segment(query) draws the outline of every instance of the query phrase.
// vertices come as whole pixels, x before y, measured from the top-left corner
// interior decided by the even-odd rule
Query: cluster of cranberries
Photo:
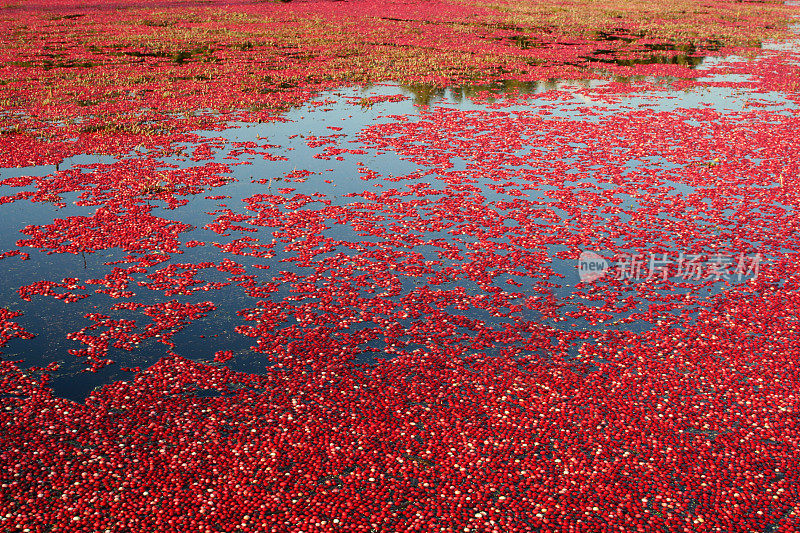
[[[722,61],[700,73],[679,61],[639,65],[645,51],[665,46],[658,38],[627,45],[632,28],[617,28],[603,43],[568,34],[524,40],[492,9],[441,4],[358,2],[359,17],[314,1],[213,11],[208,22],[140,11],[119,14],[105,5],[58,20],[16,8],[0,23],[18,46],[0,54],[9,82],[0,84],[0,97],[14,101],[0,135],[0,166],[60,163],[55,170],[0,179],[0,209],[51,205],[81,213],[21,227],[15,249],[0,251],[0,262],[23,261],[53,254],[119,253],[95,274],[34,280],[5,292],[19,308],[54,297],[79,313],[69,352],[92,377],[128,360],[125,355],[163,344],[168,355],[125,381],[107,381],[78,403],[54,395],[60,354],[44,354],[42,366],[29,366],[18,354],[33,336],[21,311],[0,306],[0,531],[440,531],[444,532],[793,531],[800,529],[800,394],[800,275],[797,271],[798,229],[798,58],[790,43],[749,61]],[[389,50],[422,47],[458,60],[461,75],[499,64],[522,80],[589,71],[589,77],[645,75],[647,80],[498,97],[489,89],[471,94],[471,105],[424,105],[411,114],[383,116],[354,135],[331,125],[325,133],[288,136],[314,154],[288,171],[292,147],[207,135],[235,119],[280,123],[273,110],[310,99],[313,91],[339,80],[356,43],[364,58],[364,76],[379,76],[391,67],[413,79],[453,80],[443,67],[421,75],[426,59]],[[220,317],[249,342],[263,372],[235,371],[239,350],[186,353],[179,335]],[[318,15],[355,31],[273,53],[268,34]],[[132,24],[165,35],[184,30],[218,36],[218,44],[175,50],[131,42],[120,28]],[[602,252],[610,262],[643,257],[592,282],[580,282],[574,266],[585,250]],[[678,88],[743,94],[734,110],[707,103],[685,109],[676,98]],[[403,94],[350,97],[347,110],[370,113],[408,100]],[[69,46],[84,29],[84,18],[118,42]],[[116,154],[115,162],[61,166],[66,157],[79,153]],[[385,172],[374,162],[387,153],[417,170]],[[234,42],[230,36],[259,31],[251,21],[267,27],[261,41]],[[348,180],[318,166],[355,164]],[[318,99],[302,112],[323,114],[334,100]],[[385,34],[400,21],[407,26],[387,50]],[[223,293],[245,301],[225,317]],[[94,68],[105,74],[95,85],[80,70]],[[47,95],[48,82],[64,90],[62,100]],[[252,169],[250,184],[233,176]]]

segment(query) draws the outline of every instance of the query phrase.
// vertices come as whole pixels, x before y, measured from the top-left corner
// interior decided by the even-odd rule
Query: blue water
[[[468,266],[470,254],[480,254],[483,248],[496,245],[501,256],[518,249],[530,253],[512,204],[516,199],[538,209],[540,230],[557,232],[561,242],[541,250],[554,274],[550,278],[508,273],[500,267],[491,285],[512,294],[513,303],[539,294],[544,281],[558,305],[555,321],[529,309],[497,317],[485,310],[445,308],[449,314],[478,320],[497,329],[519,320],[541,322],[560,329],[652,328],[652,324],[644,321],[623,322],[633,313],[647,308],[647,301],[598,325],[565,314],[574,308],[600,304],[583,293],[574,257],[568,257],[570,232],[563,224],[574,216],[558,201],[560,189],[546,179],[537,184],[537,165],[504,165],[504,170],[518,172],[512,181],[534,186],[518,197],[483,162],[449,155],[434,164],[423,164],[390,148],[364,148],[360,138],[370,126],[401,120],[414,123],[443,110],[469,111],[479,117],[500,113],[512,122],[518,114],[546,108],[550,120],[599,122],[635,108],[669,113],[706,107],[730,113],[743,110],[751,94],[726,88],[686,91],[656,91],[623,96],[621,102],[607,102],[576,91],[603,85],[597,81],[541,84],[520,100],[506,100],[500,93],[495,101],[476,103],[456,89],[443,90],[422,102],[409,89],[390,83],[364,88],[348,88],[321,94],[311,103],[285,113],[285,121],[266,124],[233,124],[227,130],[197,132],[198,137],[219,148],[213,160],[230,166],[229,183],[190,197],[188,204],[170,210],[162,200],[150,200],[153,215],[192,225],[194,229],[181,234],[181,252],[135,276],[128,289],[136,293],[130,300],[148,305],[173,299],[191,304],[211,300],[218,308],[181,329],[173,337],[178,355],[210,363],[217,350],[232,350],[236,357],[224,364],[236,370],[260,372],[269,364],[267,356],[250,349],[256,340],[233,331],[237,325],[248,323],[236,312],[256,307],[259,300],[234,283],[217,290],[165,297],[164,293],[136,284],[150,281],[146,275],[171,264],[233,259],[265,283],[284,270],[306,278],[314,269],[298,263],[284,227],[243,225],[257,230],[221,235],[205,227],[222,210],[252,217],[244,200],[258,193],[288,197],[321,194],[318,200],[300,207],[280,206],[282,213],[315,211],[324,207],[320,199],[345,208],[365,203],[359,224],[341,224],[330,218],[322,221],[327,227],[317,235],[337,241],[336,248],[313,257],[318,264],[326,258],[356,257],[358,246],[391,246],[430,262],[442,262],[432,269]],[[51,375],[54,393],[80,402],[93,388],[134,375],[120,367],[148,367],[169,353],[166,345],[149,338],[131,351],[112,348],[108,355],[115,363],[96,372],[86,372],[84,363],[66,350],[83,347],[66,336],[89,325],[88,312],[135,320],[141,327],[149,321],[141,312],[109,309],[123,300],[92,292],[98,287],[90,284],[83,293],[91,296],[69,304],[48,296],[34,296],[32,302],[21,301],[17,288],[41,280],[104,278],[128,254],[117,247],[86,254],[50,254],[31,248],[21,249],[31,255],[28,262],[13,256],[3,259],[0,305],[25,313],[16,320],[36,337],[30,340],[11,339],[1,355],[25,368],[57,361],[62,367]],[[19,201],[0,205],[0,251],[16,249],[23,227],[50,224],[57,218],[92,215],[97,207],[77,205],[81,191],[64,194],[58,203]],[[459,194],[480,204],[483,213],[495,212],[504,220],[501,234],[490,235],[460,222],[446,228],[425,223],[440,207],[432,202]],[[623,176],[645,170],[662,173],[659,191],[671,197],[685,198],[702,192],[680,180],[680,167],[656,154],[646,159],[623,159],[619,167]],[[391,190],[403,202],[423,198],[431,202],[417,207],[418,217],[404,233],[415,236],[409,243],[398,240],[404,219],[366,220],[384,202],[363,197],[366,191],[379,195]],[[218,247],[248,236],[264,244],[277,240],[274,257],[253,257],[221,253]],[[567,177],[570,190],[615,191],[618,187],[596,168]],[[619,212],[594,212],[608,226],[629,224],[641,200],[619,192]],[[556,163],[570,166],[583,161],[585,145],[571,145],[576,155],[562,158],[536,144],[534,150],[542,165]],[[395,302],[427,283],[427,276],[397,275],[397,286],[386,297]],[[359,360],[365,364],[392,356],[381,339],[365,342]],[[0,170],[0,179],[18,176],[54,177],[55,166],[28,167]],[[69,158],[59,165],[60,171],[78,167],[114,163],[113,157],[88,155]],[[430,287],[439,291],[462,287],[467,294],[480,294],[485,290],[464,275]],[[206,164],[178,154],[160,159],[163,167],[186,168]],[[270,161],[260,155],[237,154],[237,143],[269,144]],[[357,104],[363,97],[399,94],[409,97],[401,102],[382,102],[366,108]],[[208,267],[196,275],[205,282],[225,282],[231,274]],[[777,92],[756,95],[782,109],[794,109],[796,105]],[[472,192],[446,186],[441,176],[469,176]],[[300,303],[286,284],[267,298],[274,302]],[[325,159],[315,158],[328,147],[366,150],[364,154],[340,153]],[[597,239],[587,238],[584,248],[612,258]],[[422,185],[437,194],[421,196],[398,196]],[[15,187],[0,185],[0,197],[36,187]],[[309,147],[308,136],[329,137],[332,143]],[[523,159],[533,152],[525,144],[511,154]],[[614,245],[635,253],[638,248],[616,238]],[[378,284],[374,293],[360,291],[366,299],[390,289]],[[286,178],[295,169],[312,172],[303,178]],[[701,293],[705,298],[723,290],[719,284]],[[351,333],[377,324],[352,324]],[[206,246],[186,247],[189,240],[203,241]],[[172,146],[191,154],[195,145]],[[124,158],[144,158],[149,156],[135,151]],[[408,318],[397,322],[406,328],[415,322]],[[581,206],[575,206],[582,217],[590,213]],[[639,280],[625,290],[636,292]],[[205,198],[212,195],[225,195],[223,199]]]

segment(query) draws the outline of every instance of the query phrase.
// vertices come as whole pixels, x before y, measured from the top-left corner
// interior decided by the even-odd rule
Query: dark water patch
[[[416,275],[385,265],[396,286],[365,282],[351,293],[358,305],[340,307],[347,317],[374,316],[335,331],[359,336],[355,362],[369,364],[394,357],[390,338],[377,333],[385,320],[404,330],[426,327],[426,316],[393,318],[369,308],[380,297],[396,305],[405,297],[420,290],[445,291],[461,290],[470,297],[501,292],[509,295],[499,312],[488,307],[465,309],[451,302],[438,308],[447,318],[478,321],[495,332],[523,320],[565,331],[647,330],[653,323],[629,318],[642,311],[641,304],[596,322],[573,313],[603,303],[580,285],[576,261],[566,254],[574,252],[572,223],[590,212],[581,206],[563,204],[563,187],[608,191],[618,186],[602,175],[603,167],[597,164],[586,172],[565,172],[560,181],[539,176],[552,163],[574,166],[582,163],[575,154],[590,150],[586,143],[568,142],[570,156],[549,150],[516,150],[522,161],[532,154],[539,163],[512,177],[502,177],[517,165],[484,168],[491,163],[451,154],[431,164],[422,164],[390,145],[351,153],[346,150],[362,148],[359,135],[371,125],[401,120],[411,124],[438,110],[467,110],[479,117],[507,113],[486,106],[484,102],[501,101],[505,96],[563,90],[563,103],[546,102],[551,113],[566,124],[583,118],[574,111],[583,105],[560,79],[547,82],[513,82],[443,88],[432,85],[403,86],[391,84],[323,93],[309,105],[286,112],[284,123],[242,125],[222,131],[197,132],[214,151],[211,162],[241,162],[225,174],[231,179],[201,193],[179,196],[189,202],[173,209],[159,195],[180,194],[179,190],[150,190],[151,214],[193,226],[181,235],[181,252],[131,278],[135,302],[150,305],[165,301],[163,291],[148,289],[149,275],[172,264],[231,259],[257,277],[256,288],[261,288],[288,271],[301,284],[315,275],[315,290],[308,292],[282,281],[279,287],[252,296],[235,283],[217,289],[170,296],[187,305],[212,300],[217,308],[172,332],[173,350],[156,338],[148,338],[130,350],[111,348],[107,356],[117,363],[94,372],[84,372],[84,361],[67,352],[82,345],[65,337],[91,324],[84,315],[101,312],[115,319],[135,320],[139,329],[151,321],[139,311],[109,309],[121,300],[94,293],[95,285],[81,292],[91,297],[67,304],[48,296],[36,296],[31,303],[19,300],[16,288],[38,280],[103,278],[126,254],[116,247],[90,254],[46,254],[32,249],[30,261],[5,258],[1,303],[25,313],[15,321],[38,336],[30,340],[12,339],[4,349],[6,359],[22,361],[22,368],[60,362],[63,367],[52,375],[56,394],[81,401],[94,387],[134,375],[121,367],[148,367],[171,352],[198,361],[259,374],[272,364],[272,353],[254,350],[257,339],[235,331],[238,326],[254,324],[239,311],[258,308],[261,301],[284,307],[290,315],[274,324],[274,331],[307,331],[316,325],[335,328],[336,322],[313,323],[323,283],[339,283],[330,272],[314,268],[357,256],[355,246],[378,254],[368,262],[383,261],[381,254],[390,249],[419,255],[432,271]],[[492,264],[481,284],[464,269],[490,251],[501,262],[513,251],[528,253],[525,230],[531,222],[562,236],[545,247],[553,279],[527,273],[510,273]],[[62,195],[64,206],[20,201],[0,206],[0,215],[9,231],[2,234],[3,250],[15,248],[24,226],[49,224],[55,218],[92,215],[97,206],[75,206],[80,190]],[[467,224],[460,217],[435,219],[462,201],[498,215],[503,222],[495,227],[478,219]],[[255,237],[261,245],[275,242],[270,256],[260,257],[219,251],[242,237]],[[624,172],[635,179],[636,171],[659,172],[680,170],[656,155],[628,160]],[[257,193],[280,199],[274,220],[255,225],[260,207],[248,208],[244,201]],[[625,203],[620,213],[593,212],[608,224],[628,224],[642,203],[632,196],[616,194]],[[542,297],[536,285],[546,279],[555,307],[549,318],[539,310],[524,309],[526,299]],[[404,351],[446,350],[448,343],[431,337],[428,344],[404,333],[397,337]],[[226,210],[245,217],[238,228],[221,235],[206,226]],[[304,213],[312,214],[324,206],[323,199],[344,219],[324,215],[294,237],[283,224],[305,224]],[[163,164],[186,168],[205,164],[187,159],[198,144],[182,143],[183,152],[163,157]],[[0,170],[0,178],[29,175],[48,177],[54,167]],[[207,267],[195,276],[204,283],[225,283],[230,274]],[[695,189],[679,181],[666,181],[658,186],[676,197],[695,193]],[[498,356],[514,342],[501,342],[490,348],[465,350],[467,356],[480,352]],[[421,202],[410,219],[404,219],[405,210],[382,209],[392,202],[409,206],[411,201]],[[623,106],[598,103],[597,113],[610,118]],[[304,258],[307,247],[319,248],[322,238],[337,245]],[[534,99],[514,107],[514,112],[534,110],[541,103]],[[532,202],[540,209],[520,218],[514,211]],[[618,297],[636,296],[641,287],[632,282]],[[321,195],[305,206],[291,202],[292,197]],[[36,187],[30,184],[24,187],[1,185],[4,195]],[[365,108],[357,103],[372,96],[389,97]],[[254,154],[241,153],[241,142],[259,146]],[[215,361],[215,353],[231,351],[234,357],[227,361]],[[90,161],[76,158],[61,165],[64,170]],[[470,334],[469,328],[453,328],[454,338]],[[721,93],[709,96],[726,103],[735,97]],[[422,138],[412,150],[426,151],[427,143]],[[415,106],[440,104],[442,109],[421,110]],[[349,276],[367,275],[371,271],[356,268]],[[680,103],[667,100],[661,105],[674,110]],[[522,141],[536,146],[540,139],[528,136]],[[201,241],[205,246],[187,247],[189,241]],[[372,213],[381,217],[365,226]],[[524,307],[510,313],[508,305]],[[516,115],[506,114],[510,125]]]

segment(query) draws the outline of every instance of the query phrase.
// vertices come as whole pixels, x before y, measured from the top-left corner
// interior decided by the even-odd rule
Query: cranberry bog
[[[800,52],[794,4],[774,2],[464,1],[92,2],[1,1],[0,67],[0,531],[443,532],[800,531],[800,387],[799,156]]]

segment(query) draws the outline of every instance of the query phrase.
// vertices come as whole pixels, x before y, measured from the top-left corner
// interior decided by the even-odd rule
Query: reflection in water
[[[591,80],[560,80],[553,78],[542,81],[524,81],[511,79],[501,80],[492,84],[480,84],[445,87],[426,83],[399,85],[402,93],[411,95],[413,104],[417,106],[428,106],[440,100],[448,99],[460,104],[463,100],[481,96],[485,93],[494,94],[498,96],[518,94],[533,94],[558,89],[565,83],[587,87],[591,86]],[[582,57],[591,63],[612,64],[626,67],[651,64],[676,65],[694,69],[702,64],[706,56],[697,55],[697,49],[693,44],[677,46],[671,45],[651,44],[640,50],[628,51],[626,57],[617,57],[619,51],[604,49],[595,50],[591,55]],[[611,76],[614,82],[624,83],[643,79],[647,76]],[[677,54],[659,54],[654,51],[673,52],[678,50],[682,52]]]
[[[402,92],[411,95],[413,104],[417,106],[427,106],[444,99],[451,100],[456,103],[460,103],[465,100],[481,96],[487,93],[495,95],[532,94],[558,89],[565,80],[550,79],[543,81],[502,80],[492,84],[486,84],[464,85],[448,87],[443,87],[432,84],[420,84],[398,85]],[[574,83],[589,86],[589,80],[575,80]]]
[[[685,53],[671,55],[646,53],[632,53],[633,57],[629,56],[623,57],[617,57],[617,51],[600,49],[595,51],[589,56],[583,56],[587,61],[626,66],[657,64],[668,64],[677,65],[690,68],[695,68],[701,64],[705,58],[705,56],[694,55],[694,51]]]

